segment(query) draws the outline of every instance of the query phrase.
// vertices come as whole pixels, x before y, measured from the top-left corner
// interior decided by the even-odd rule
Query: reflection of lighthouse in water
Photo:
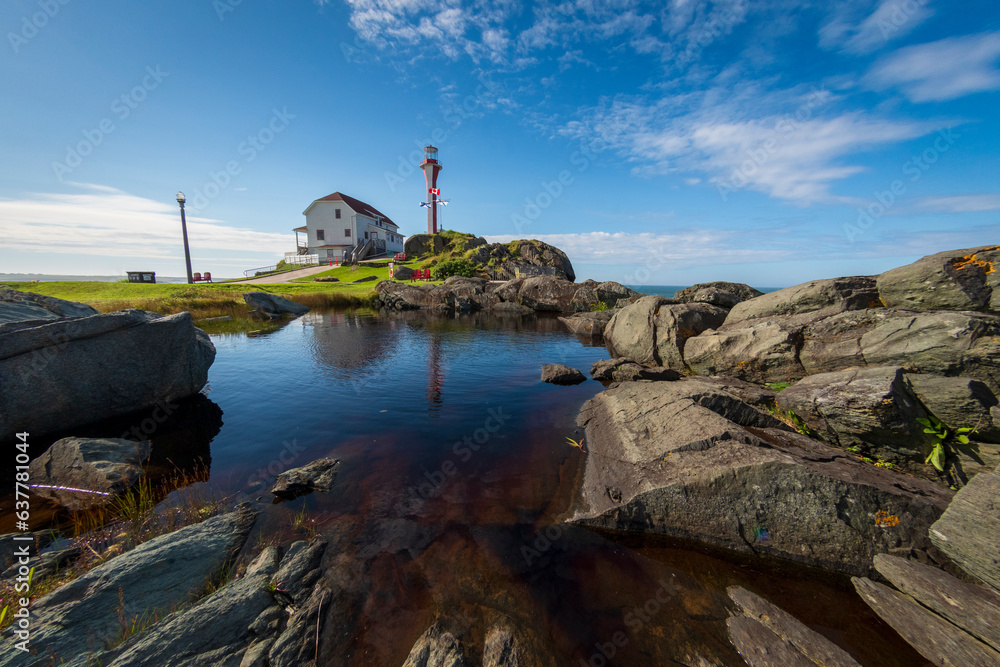
[[[430,333],[430,346],[428,358],[428,384],[427,397],[429,404],[428,411],[433,415],[439,413],[443,404],[442,396],[443,376],[440,357],[441,353],[440,348],[440,341],[438,335]]]

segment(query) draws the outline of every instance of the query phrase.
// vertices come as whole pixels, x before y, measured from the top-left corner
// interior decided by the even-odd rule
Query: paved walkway
[[[271,284],[286,283],[299,278],[308,277],[336,267],[332,267],[325,265],[315,267],[311,267],[282,273],[274,275],[261,277],[243,281],[239,281],[239,284]]]

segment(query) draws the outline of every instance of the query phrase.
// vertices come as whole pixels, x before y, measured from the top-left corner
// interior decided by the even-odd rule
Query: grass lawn
[[[41,294],[91,305],[100,312],[111,312],[124,309],[135,308],[166,314],[188,311],[197,320],[228,315],[234,317],[232,322],[210,322],[198,325],[209,333],[231,333],[278,328],[278,323],[261,322],[250,318],[248,309],[241,295],[246,292],[265,292],[278,295],[313,308],[371,306],[376,280],[358,285],[340,285],[336,283],[291,283],[273,284],[209,283],[192,285],[184,284],[151,284],[116,282],[76,281],[57,281],[53,282],[13,282],[4,284],[14,290]]]

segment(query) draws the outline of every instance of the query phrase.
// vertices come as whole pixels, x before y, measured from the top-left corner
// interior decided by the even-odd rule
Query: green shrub
[[[451,259],[439,263],[434,267],[433,274],[435,280],[443,280],[453,275],[472,277],[475,273],[475,265],[464,259]]]

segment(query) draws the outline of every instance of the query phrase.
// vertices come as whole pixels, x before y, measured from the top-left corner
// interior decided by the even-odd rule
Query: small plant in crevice
[[[965,482],[964,476],[958,468],[958,459],[955,449],[956,444],[969,445],[970,441],[968,434],[975,433],[978,427],[950,428],[934,416],[929,414],[927,418],[916,418],[917,422],[924,427],[922,432],[935,436],[936,440],[930,452],[925,460],[925,464],[930,464],[945,478],[953,490],[957,490],[957,482]]]
[[[765,383],[766,387],[771,390],[779,393],[783,390],[791,386],[792,383],[786,382],[771,382],[769,383]]]
[[[784,423],[791,427],[800,434],[813,438],[816,434],[802,419],[791,410],[784,410],[776,406],[768,407],[768,412]]]
[[[588,451],[583,448],[584,439],[577,441],[571,438],[567,437],[566,439],[568,444],[573,447],[580,449],[580,450],[585,453]]]

